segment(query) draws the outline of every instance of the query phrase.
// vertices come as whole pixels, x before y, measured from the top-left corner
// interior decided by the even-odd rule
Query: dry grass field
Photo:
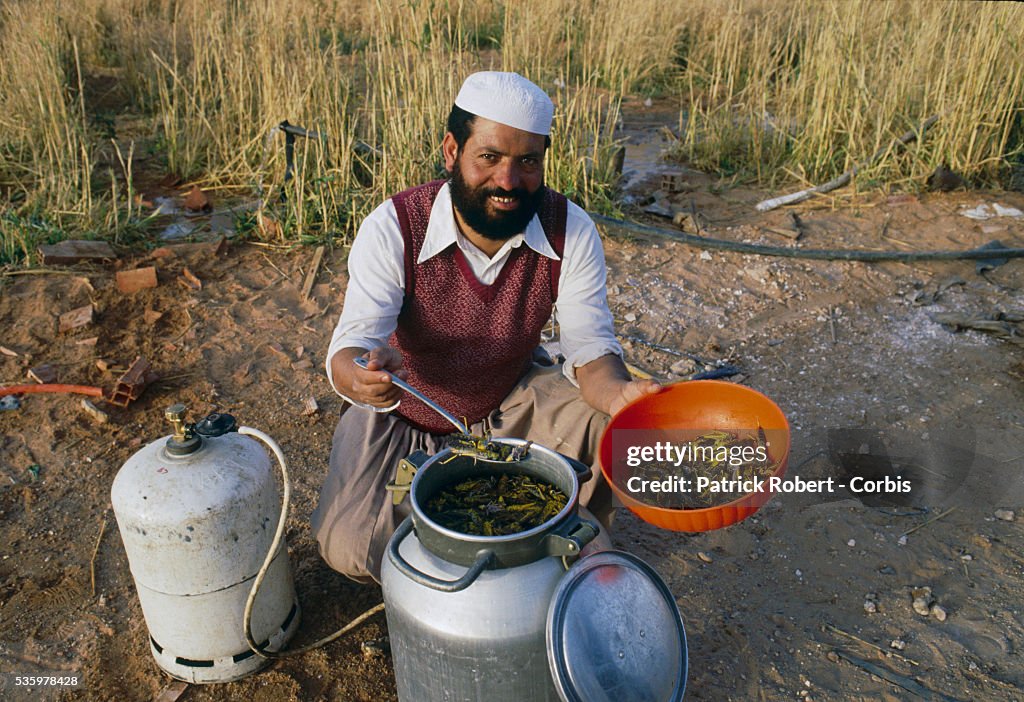
[[[616,130],[624,97],[656,98],[678,106],[677,157],[722,176],[770,184],[827,181],[936,114],[940,120],[927,136],[908,149],[886,154],[858,175],[855,187],[909,188],[942,163],[979,185],[1003,183],[1024,149],[1024,8],[1012,3],[722,0],[564,0],[497,3],[448,0],[315,0],[310,2],[195,0],[10,0],[0,10],[0,264],[30,265],[36,242],[76,235],[124,242],[145,233],[151,211],[143,207],[145,185],[169,177],[259,200],[272,226],[253,227],[259,216],[238,224],[264,240],[345,242],[368,210],[391,193],[437,174],[444,115],[462,78],[473,69],[497,68],[520,71],[550,91],[559,106],[547,181],[593,210],[614,212]],[[323,138],[298,140],[296,178],[284,183],[282,136],[272,130],[283,120],[312,129]]]

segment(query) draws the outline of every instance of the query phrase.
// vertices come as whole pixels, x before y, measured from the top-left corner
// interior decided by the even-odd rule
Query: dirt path
[[[631,363],[665,379],[687,372],[680,353],[733,362],[744,370],[742,381],[775,399],[793,424],[792,474],[821,478],[839,471],[834,446],[850,438],[933,467],[959,465],[958,483],[909,509],[866,503],[849,496],[778,495],[755,517],[729,529],[694,535],[658,531],[620,510],[614,542],[651,562],[675,593],[689,633],[690,699],[777,700],[912,699],[912,694],[836,655],[835,649],[959,700],[1024,700],[1024,557],[1024,364],[1021,347],[977,332],[953,333],[931,319],[938,312],[1024,313],[1024,264],[1017,259],[981,277],[970,262],[906,265],[814,262],[746,256],[615,234],[607,239],[610,299]],[[8,276],[0,294],[0,345],[17,355],[0,354],[0,382],[23,382],[27,368],[50,362],[64,382],[109,385],[118,372],[97,368],[98,358],[124,366],[144,354],[164,378],[127,409],[109,409],[110,422],[98,425],[70,396],[27,396],[20,409],[0,413],[0,671],[70,670],[85,675],[85,688],[63,699],[150,700],[170,682],[154,665],[122,545],[108,509],[110,484],[119,467],[141,446],[168,433],[162,410],[183,401],[196,417],[219,409],[273,435],[289,456],[294,482],[288,541],[304,617],[299,639],[310,642],[381,600],[378,589],[350,584],[321,563],[307,525],[326,466],[338,402],[322,374],[323,355],[341,306],[345,280],[344,252],[328,253],[308,302],[299,294],[313,251],[282,252],[242,243],[219,255],[207,244],[184,244],[161,256],[123,257],[120,266],[157,265],[160,286],[125,296],[116,290],[113,267],[78,267],[59,274]],[[835,210],[819,205],[801,207],[804,246],[966,250],[996,238],[1009,246],[1024,246],[1024,219],[1002,218],[979,222],[961,216],[960,209],[989,201],[1024,209],[1020,193],[963,193],[859,200]],[[389,658],[363,658],[358,642],[385,634],[381,617],[353,636],[234,684],[188,688],[180,700],[395,700]],[[697,209],[710,236],[793,245],[763,228],[788,226],[787,213],[752,214],[759,192],[711,189],[709,180],[691,173],[693,191],[673,196],[675,205]],[[910,588],[928,586],[948,617],[944,621],[914,613]],[[92,325],[59,334],[57,315],[92,302],[96,311]],[[658,172],[636,177],[630,192],[641,198],[657,186]],[[185,265],[203,282],[200,291],[176,283]],[[315,396],[321,410],[311,417],[301,414],[306,396]],[[1015,522],[994,518],[996,509],[1015,510]],[[62,698],[47,691],[23,699]]]

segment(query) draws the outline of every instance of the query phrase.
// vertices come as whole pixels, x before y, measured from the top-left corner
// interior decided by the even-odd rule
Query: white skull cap
[[[518,129],[540,135],[549,135],[554,109],[551,99],[540,87],[517,73],[507,72],[484,71],[471,74],[464,82],[455,100],[457,106],[475,115]]]

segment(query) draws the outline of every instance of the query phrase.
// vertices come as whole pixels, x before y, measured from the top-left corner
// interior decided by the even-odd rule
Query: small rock
[[[839,662],[839,657],[834,651],[829,651],[826,655],[827,659],[832,662]]]
[[[877,603],[871,600],[865,600],[863,607],[865,612],[869,614],[877,613],[878,609],[877,607]]]
[[[795,572],[796,577],[801,578],[803,574],[801,569],[796,569]]]
[[[994,512],[995,517],[1000,520],[1011,522],[1015,520],[1015,513],[1010,510],[999,509]]]
[[[386,636],[381,638],[362,642],[360,647],[364,658],[371,659],[385,656],[390,653],[390,644],[389,637]]]
[[[709,251],[704,250],[706,251],[702,251],[699,257],[701,261],[710,261],[712,260],[712,256]]]
[[[970,554],[964,554],[960,557],[962,561],[969,562],[973,560],[973,556]]]
[[[907,545],[908,537],[905,535],[901,535],[898,540],[898,545],[903,546]]]
[[[903,651],[906,647],[906,642],[900,639],[895,639],[890,642],[890,647],[896,650]]]
[[[856,540],[854,539],[849,539],[847,543],[848,547],[852,548],[856,546]]]
[[[625,321],[630,322],[635,322],[637,318],[636,314],[631,312],[627,313],[624,317]]]
[[[697,557],[702,561],[706,563],[712,563],[713,559],[711,555],[703,551],[697,552]]]
[[[879,573],[885,575],[893,575],[896,573],[895,569],[887,565],[878,570]]]
[[[928,178],[926,182],[929,189],[936,191],[947,192],[968,187],[962,176],[941,164]]]
[[[696,372],[696,362],[689,358],[683,358],[674,363],[670,368],[671,373],[677,376],[689,376]]]
[[[922,616],[929,616],[932,605],[935,601],[930,587],[921,587],[912,589],[912,605],[915,612]]]
[[[946,610],[941,606],[937,604],[933,604],[930,611],[931,615],[935,617],[938,621],[942,622],[946,620],[947,616]]]

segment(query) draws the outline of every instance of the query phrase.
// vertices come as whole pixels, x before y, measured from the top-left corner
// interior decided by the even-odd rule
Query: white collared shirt
[[[386,344],[395,330],[404,295],[404,243],[394,203],[389,199],[375,209],[363,222],[351,247],[348,259],[349,280],[342,312],[327,353],[326,369],[333,388],[330,359],[341,349],[353,347],[369,350]],[[560,331],[559,346],[566,359],[562,372],[575,385],[575,369],[607,354],[622,355],[622,349],[615,336],[612,316],[607,305],[605,260],[599,235],[592,221],[581,208],[570,201],[568,205],[565,241],[555,311]],[[494,282],[513,249],[525,244],[541,255],[557,260],[537,216],[533,217],[524,232],[508,240],[492,259],[461,235],[456,223],[448,183],[440,188],[432,207],[425,237],[417,263],[421,263],[442,252],[454,243],[462,250],[475,276],[486,286]]]

